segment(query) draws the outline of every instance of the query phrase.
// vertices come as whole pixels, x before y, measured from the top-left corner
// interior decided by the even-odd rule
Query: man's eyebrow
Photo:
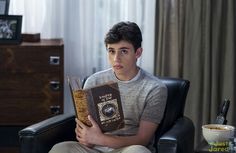
[[[127,47],[120,47],[122,48],[118,48],[121,49],[131,49]]]
[[[131,49],[128,47],[120,47],[119,50],[124,49]],[[106,48],[109,50],[114,50],[116,48],[110,47]]]

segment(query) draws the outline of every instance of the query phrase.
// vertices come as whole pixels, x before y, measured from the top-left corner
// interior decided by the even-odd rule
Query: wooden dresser
[[[61,39],[46,39],[36,43],[26,43],[24,42],[19,45],[0,45],[0,137],[0,153],[19,153],[19,144],[18,131],[27,126],[38,122],[58,114],[63,113],[63,96],[64,84],[63,86],[64,78],[64,45]]]
[[[45,119],[57,114],[63,113],[63,98],[64,66],[64,45],[62,40],[58,39],[46,39],[36,43],[28,43],[24,42],[19,45],[0,45],[0,116],[0,126],[27,126]]]

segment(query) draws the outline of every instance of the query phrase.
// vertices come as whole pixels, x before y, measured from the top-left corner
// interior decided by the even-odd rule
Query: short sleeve
[[[158,86],[152,89],[148,95],[146,99],[146,104],[144,110],[142,114],[141,119],[142,120],[150,121],[155,123],[158,124],[160,123],[163,117],[165,109],[167,97],[167,87],[164,85],[160,86]]]

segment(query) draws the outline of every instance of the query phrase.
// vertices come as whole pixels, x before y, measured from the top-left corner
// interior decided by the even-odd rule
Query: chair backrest
[[[190,81],[178,78],[159,77],[167,87],[168,91],[168,94],[166,106],[163,119],[162,120],[156,132],[156,139],[158,140],[161,135],[170,129],[175,122],[178,118],[183,116],[184,112],[185,102],[188,91],[190,85]]]

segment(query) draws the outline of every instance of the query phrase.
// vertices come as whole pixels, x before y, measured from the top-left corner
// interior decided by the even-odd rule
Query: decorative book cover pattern
[[[113,131],[124,127],[124,118],[121,101],[119,89],[118,85],[116,82],[112,82],[94,87],[89,89],[82,89],[79,81],[75,78],[69,78],[68,80],[73,99],[74,104],[77,117],[77,118],[85,124],[89,126],[91,126],[91,124],[87,117],[90,114],[97,123],[103,132]]]

